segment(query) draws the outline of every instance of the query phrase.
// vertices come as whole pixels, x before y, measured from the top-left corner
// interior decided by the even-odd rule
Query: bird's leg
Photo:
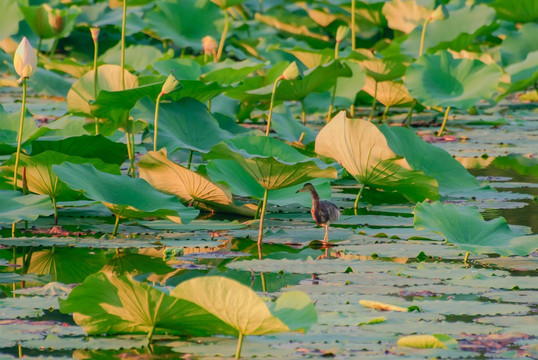
[[[323,225],[325,226],[326,230],[324,238],[324,242],[327,242],[328,240],[328,235],[329,225],[327,224]]]

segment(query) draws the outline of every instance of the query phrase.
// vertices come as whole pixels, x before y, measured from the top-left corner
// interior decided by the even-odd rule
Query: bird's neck
[[[319,206],[320,201],[318,193],[314,190],[312,190],[310,191],[312,198],[312,206],[315,207]]]

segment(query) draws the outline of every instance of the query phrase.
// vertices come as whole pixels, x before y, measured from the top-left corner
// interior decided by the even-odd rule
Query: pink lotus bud
[[[99,31],[100,33],[100,28],[98,27],[91,27],[90,30],[93,42],[95,43],[98,41]]]
[[[20,77],[19,82],[22,82],[23,78],[28,78],[36,72],[37,68],[37,55],[30,43],[25,36],[18,47],[15,53],[14,58],[14,66],[15,70]]]
[[[203,51],[205,55],[212,55],[212,56],[216,57],[217,53],[217,49],[218,45],[215,39],[209,35],[202,38],[202,41]]]

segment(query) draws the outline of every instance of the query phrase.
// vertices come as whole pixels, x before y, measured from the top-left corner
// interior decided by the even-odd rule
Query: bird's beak
[[[296,193],[300,193],[305,191],[304,188],[302,188],[298,190],[297,189]]]

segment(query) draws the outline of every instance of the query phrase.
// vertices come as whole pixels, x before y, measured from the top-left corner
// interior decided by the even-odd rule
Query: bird
[[[331,202],[327,201],[320,201],[319,196],[314,187],[311,183],[306,183],[303,187],[296,192],[297,193],[309,191],[312,197],[312,203],[311,214],[317,225],[325,227],[326,231],[325,230],[324,242],[328,242],[328,236],[329,224],[337,220],[340,216],[340,212],[337,206]]]

